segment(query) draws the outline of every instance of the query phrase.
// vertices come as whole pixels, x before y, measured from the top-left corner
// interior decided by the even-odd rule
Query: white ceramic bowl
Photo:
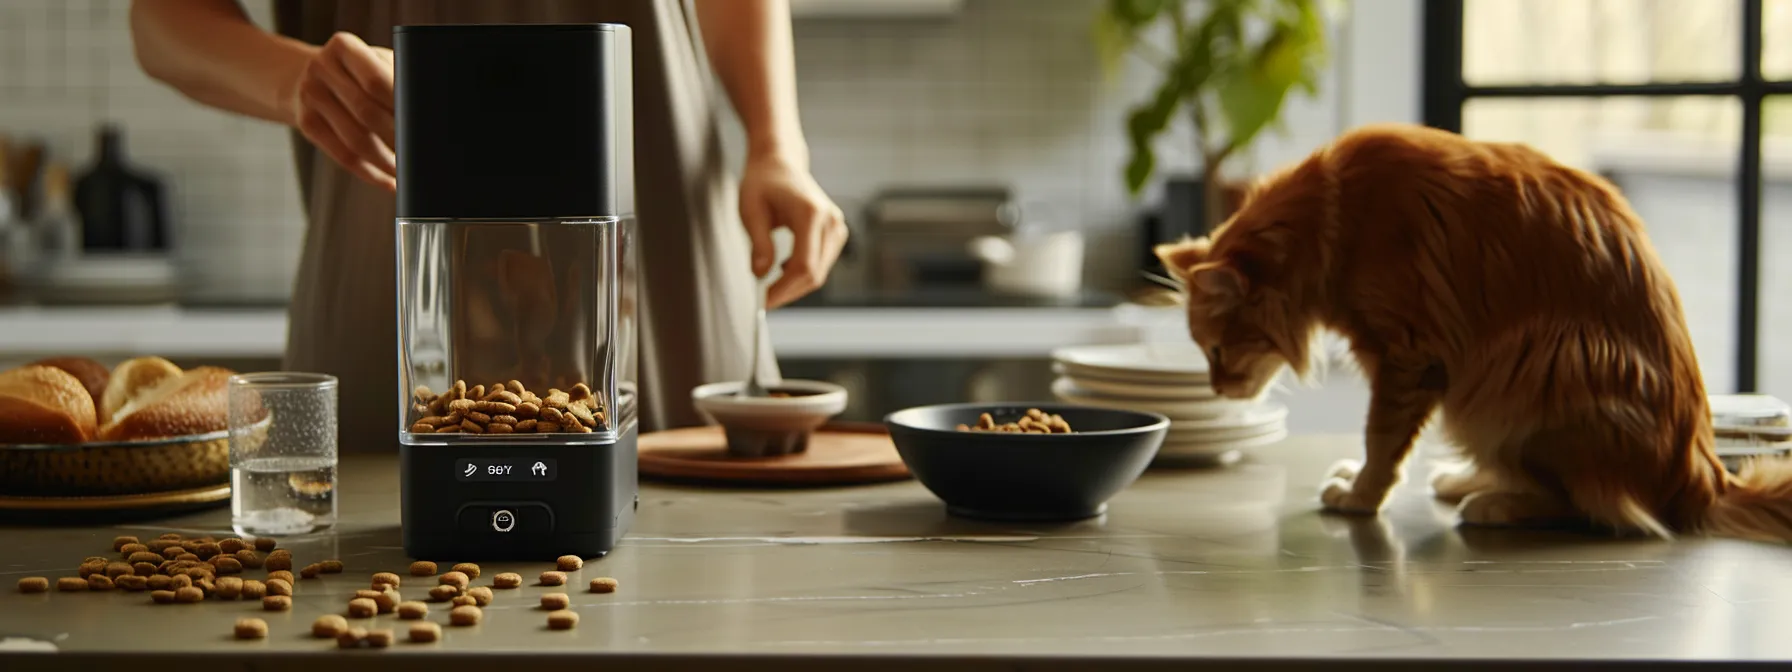
[[[722,426],[727,436],[729,453],[743,457],[764,457],[803,452],[813,431],[844,410],[848,400],[846,388],[822,381],[786,380],[770,387],[772,392],[793,393],[793,397],[737,397],[744,384],[741,380],[697,386],[692,393],[693,404],[709,421]]]

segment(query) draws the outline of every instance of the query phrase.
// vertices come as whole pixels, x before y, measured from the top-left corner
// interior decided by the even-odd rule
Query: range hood
[[[865,19],[942,18],[954,15],[962,9],[966,0],[789,0],[793,19]]]

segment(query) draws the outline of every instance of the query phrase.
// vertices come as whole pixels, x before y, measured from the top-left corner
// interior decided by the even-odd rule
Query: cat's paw
[[[1466,525],[1484,527],[1509,527],[1519,525],[1528,519],[1537,515],[1536,506],[1527,498],[1507,492],[1480,492],[1467,495],[1458,506],[1458,514],[1461,522]]]
[[[1380,503],[1369,501],[1353,490],[1351,481],[1333,477],[1327,480],[1321,487],[1320,498],[1325,510],[1332,512],[1356,515],[1374,515],[1378,513]]]
[[[1436,499],[1447,502],[1459,502],[1469,496],[1485,489],[1488,480],[1472,467],[1467,465],[1450,467],[1440,467],[1438,471],[1432,475],[1429,482],[1433,495]]]
[[[1332,465],[1327,472],[1326,479],[1339,479],[1348,483],[1353,481],[1362,468],[1362,464],[1359,460],[1342,459]]]

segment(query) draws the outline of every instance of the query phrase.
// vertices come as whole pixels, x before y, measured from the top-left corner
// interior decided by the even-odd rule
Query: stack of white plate
[[[1287,407],[1273,401],[1224,399],[1215,395],[1209,383],[1207,363],[1201,352],[1191,344],[1131,344],[1121,345],[1065,347],[1054,351],[1054,395],[1064,403],[1160,413],[1172,421],[1158,458],[1161,463],[1229,462],[1243,451],[1273,444],[1287,438]]]

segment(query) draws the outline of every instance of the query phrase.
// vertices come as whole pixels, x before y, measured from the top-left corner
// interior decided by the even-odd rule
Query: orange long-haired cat
[[[1160,246],[1156,253],[1185,287],[1190,335],[1206,352],[1215,393],[1238,398],[1257,396],[1285,365],[1305,376],[1321,329],[1344,335],[1371,386],[1364,461],[1339,464],[1320,488],[1326,509],[1371,514],[1380,509],[1422,427],[1439,409],[1446,436],[1467,458],[1469,469],[1438,474],[1431,483],[1438,498],[1458,502],[1463,523],[1489,525],[1587,522],[1660,537],[1697,533],[1780,541],[1792,540],[1792,460],[1760,460],[1731,476],[1716,457],[1708,401],[1676,289],[1650,243],[1639,218],[1608,182],[1519,145],[1478,142],[1432,128],[1376,125],[1351,132],[1254,188],[1239,212],[1208,237]]]

